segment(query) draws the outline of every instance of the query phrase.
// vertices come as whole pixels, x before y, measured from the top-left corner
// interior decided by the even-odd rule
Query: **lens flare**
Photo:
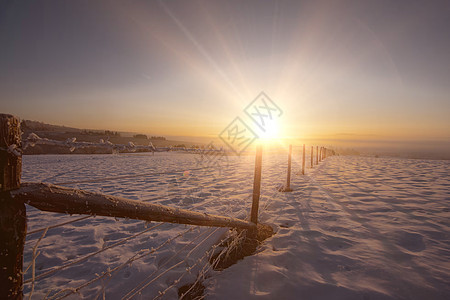
[[[264,129],[266,130],[259,132],[260,139],[264,141],[277,139],[280,138],[280,127],[278,122],[275,118],[271,120],[267,120]]]

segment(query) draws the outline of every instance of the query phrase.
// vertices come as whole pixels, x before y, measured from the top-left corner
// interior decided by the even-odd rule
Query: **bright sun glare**
[[[261,131],[259,135],[261,140],[263,140],[267,141],[276,139],[280,137],[280,130],[279,125],[276,119],[271,119],[273,120],[268,119],[270,120],[266,120],[265,129],[265,131]]]

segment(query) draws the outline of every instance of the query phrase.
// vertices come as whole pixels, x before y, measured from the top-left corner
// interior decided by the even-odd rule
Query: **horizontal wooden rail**
[[[73,214],[83,214],[104,216],[135,219],[149,221],[175,223],[193,225],[223,227],[248,228],[255,228],[256,224],[251,222],[235,218],[219,216],[202,213],[155,204],[147,203],[116,196],[112,196],[48,184],[40,183],[22,183],[20,189],[11,191],[12,197],[17,201],[21,201],[38,209],[51,212]]]

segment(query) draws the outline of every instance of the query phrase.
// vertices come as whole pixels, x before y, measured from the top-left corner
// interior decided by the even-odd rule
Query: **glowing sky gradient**
[[[191,135],[215,136],[263,90],[284,110],[281,127],[283,136],[301,138],[321,137],[338,138],[450,140],[450,1],[151,1],[0,1],[0,86],[1,112],[12,113],[22,118],[82,128],[119,130],[171,135]]]

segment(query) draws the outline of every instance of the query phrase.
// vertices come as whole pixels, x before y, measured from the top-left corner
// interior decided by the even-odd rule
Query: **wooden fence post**
[[[319,154],[318,147],[317,145],[316,147],[316,165],[318,165]]]
[[[305,173],[305,144],[303,144],[303,150],[302,165],[302,175],[306,174]]]
[[[289,145],[288,163],[287,180],[287,188],[291,189],[290,188],[291,174],[292,153],[292,145]]]
[[[290,188],[291,174],[291,165],[292,159],[291,161],[292,155],[292,145],[289,145],[288,163],[287,176],[287,180],[286,185],[280,190],[283,192],[290,192],[293,190]]]
[[[0,299],[23,299],[23,252],[26,234],[26,209],[24,203],[16,200],[11,197],[10,191],[20,187],[21,169],[22,165],[20,120],[13,116],[5,114],[0,114]]]
[[[255,223],[256,225],[258,222],[258,211],[259,207],[260,189],[261,183],[262,161],[262,145],[257,145],[256,149],[255,168],[254,178],[253,191],[253,198],[251,212],[251,222]]]
[[[314,156],[313,149],[314,149],[312,145],[311,147],[311,168],[313,168],[313,160]]]

